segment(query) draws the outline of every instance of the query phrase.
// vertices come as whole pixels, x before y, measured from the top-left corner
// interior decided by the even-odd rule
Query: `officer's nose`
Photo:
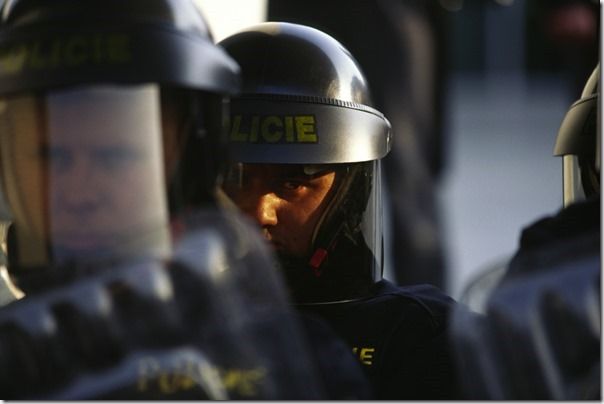
[[[255,220],[263,227],[276,225],[278,221],[277,218],[277,210],[279,202],[279,198],[273,193],[264,193],[266,194],[259,195],[253,212]]]
[[[241,190],[236,194],[234,199],[241,210],[247,215],[257,222],[262,227],[277,225],[277,210],[279,199],[276,195],[265,187],[259,184],[248,184],[248,186]]]
[[[65,169],[61,171],[54,179],[55,183],[55,192],[60,194],[60,199],[63,209],[67,209],[79,212],[87,213],[94,209],[98,203],[99,192],[98,190],[97,171],[92,163],[86,159],[76,156]]]

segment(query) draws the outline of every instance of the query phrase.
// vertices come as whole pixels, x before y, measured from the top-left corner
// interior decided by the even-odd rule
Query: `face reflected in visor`
[[[76,261],[118,257],[144,251],[162,255],[168,250],[168,212],[164,179],[164,155],[158,86],[147,85],[131,87],[98,86],[53,92],[42,95],[27,95],[2,100],[0,107],[0,144],[4,184],[16,227],[19,255],[23,265],[43,265],[50,261]]]
[[[266,238],[278,252],[295,257],[305,257],[311,253],[313,237],[318,222],[325,211],[333,194],[336,174],[333,166],[327,165],[277,164],[247,164],[239,163],[232,166],[225,185],[225,190],[243,212],[247,214],[260,225]]]

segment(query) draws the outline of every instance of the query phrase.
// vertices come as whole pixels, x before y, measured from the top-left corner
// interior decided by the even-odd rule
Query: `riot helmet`
[[[560,127],[556,141],[554,155],[563,157],[563,182],[564,206],[600,194],[601,126],[601,112],[599,107],[600,69],[599,63],[587,81],[580,98],[571,105]]]
[[[4,5],[0,30],[0,143],[3,187],[12,212],[13,230],[9,236],[9,270],[21,288],[47,287],[62,276],[144,253],[161,257],[168,253],[170,243],[170,218],[193,206],[211,203],[225,149],[224,131],[228,117],[228,96],[239,89],[239,69],[235,62],[214,43],[206,23],[192,1],[172,0],[13,0]]]
[[[260,221],[266,236],[276,248],[280,263],[294,300],[298,303],[321,303],[352,300],[368,295],[376,281],[381,279],[383,254],[380,172],[380,161],[390,150],[391,135],[389,122],[382,113],[373,108],[368,84],[358,64],[353,57],[337,40],[314,28],[290,23],[271,22],[260,24],[232,35],[219,43],[240,64],[242,75],[242,93],[232,99],[229,150],[232,164],[225,182],[225,189],[243,211],[257,217],[264,216],[268,223]],[[279,212],[259,212],[258,204],[268,197],[280,208],[289,209],[294,220],[287,224]],[[321,189],[322,194],[313,199],[309,196],[314,186]],[[284,226],[278,230],[280,220]]]

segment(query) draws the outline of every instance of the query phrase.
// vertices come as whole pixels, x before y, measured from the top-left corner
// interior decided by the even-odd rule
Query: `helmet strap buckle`
[[[309,264],[313,271],[316,277],[320,277],[322,273],[320,268],[322,264],[328,255],[328,251],[323,248],[318,248],[314,253],[310,259]]]

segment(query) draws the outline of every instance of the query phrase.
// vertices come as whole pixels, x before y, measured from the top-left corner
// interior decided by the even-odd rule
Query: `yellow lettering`
[[[177,363],[167,366],[163,366],[156,360],[152,358],[147,358],[139,361],[139,374],[137,386],[138,391],[148,391],[156,388],[161,394],[172,394],[179,391],[190,390],[196,386],[195,379],[202,369],[197,368],[193,362],[187,361]]]
[[[222,379],[224,385],[227,390],[234,390],[235,388],[239,383],[240,378],[240,373],[235,370],[228,370],[223,374]]]
[[[54,68],[59,66],[61,62],[61,45],[60,41],[53,41],[51,48],[50,57],[50,67]]]
[[[160,370],[160,366],[158,362],[151,358],[147,358],[139,361],[139,368],[138,387],[137,385],[139,391],[147,391],[149,388],[149,381],[157,375]]]
[[[158,386],[161,393],[166,394],[172,394],[177,391],[177,387],[175,381],[175,377],[168,372],[163,371],[159,375]]]
[[[103,57],[103,48],[102,46],[103,44],[101,35],[96,35],[93,39],[92,54],[93,52],[92,57],[94,61],[94,62],[99,63],[102,61]]]
[[[264,119],[262,123],[261,130],[262,136],[265,141],[269,143],[274,143],[279,141],[283,134],[283,130],[278,130],[283,127],[281,120],[278,116],[269,116]]]
[[[259,140],[268,143],[315,143],[319,140],[316,131],[315,119],[313,115],[283,116],[274,115],[264,116],[255,115],[248,117],[244,115],[233,115],[230,133],[230,140],[233,142],[244,142],[257,143]]]
[[[20,72],[25,68],[30,68],[36,70],[43,70],[51,68],[70,67],[78,66],[88,63],[100,63],[104,62],[115,63],[122,63],[130,61],[132,57],[130,38],[124,34],[97,34],[93,35],[77,35],[64,38],[54,38],[47,41],[39,41],[28,44],[19,45],[0,52],[0,73],[8,74]]]
[[[375,350],[374,348],[362,348],[360,352],[359,356],[361,363],[365,364],[366,365],[372,365],[373,354]]]
[[[241,125],[242,117],[241,115],[237,115],[233,117],[232,122],[232,126],[230,136],[231,141],[240,142],[244,142],[246,141],[248,136],[246,133],[242,133],[240,130]]]
[[[254,397],[258,392],[258,387],[262,382],[266,374],[266,370],[263,368],[257,368],[248,370],[240,369],[226,369],[222,376],[222,380],[225,387],[228,391],[235,391],[239,394],[245,397]]]
[[[4,72],[9,73],[15,73],[21,71],[27,58],[28,52],[27,48],[23,45],[13,48],[2,53],[0,57],[0,66]]]
[[[39,69],[43,69],[47,67],[47,61],[44,57],[40,42],[37,42],[32,45],[30,56],[30,63],[33,68]]]
[[[310,115],[301,115],[295,117],[297,136],[298,142],[303,143],[317,143],[317,135],[315,131],[315,121],[314,116]]]
[[[110,61],[119,63],[128,62],[131,58],[130,39],[127,35],[121,34],[113,34],[108,37],[108,56]]]
[[[295,141],[294,136],[294,128],[293,117],[291,116],[287,116],[284,118],[285,126],[285,137],[287,142],[293,142]]]
[[[138,380],[137,387],[139,392],[154,391],[167,395],[192,389],[198,386],[198,380],[220,380],[227,391],[235,392],[244,397],[255,397],[266,376],[267,370],[261,367],[247,369],[237,368],[222,369],[211,366],[201,366],[196,362],[184,360],[164,365],[154,358],[150,357],[138,361]]]
[[[253,116],[252,119],[250,131],[249,142],[255,143],[258,141],[258,137],[259,125],[260,117],[258,116]]]
[[[80,36],[74,36],[67,41],[65,45],[65,63],[70,66],[75,66],[83,64],[88,58],[88,54],[87,43],[85,38]]]
[[[375,348],[369,347],[364,347],[359,349],[358,347],[352,347],[352,349],[353,355],[357,356],[359,360],[362,364],[371,366],[373,364],[372,359],[373,361],[373,355],[375,351]]]

